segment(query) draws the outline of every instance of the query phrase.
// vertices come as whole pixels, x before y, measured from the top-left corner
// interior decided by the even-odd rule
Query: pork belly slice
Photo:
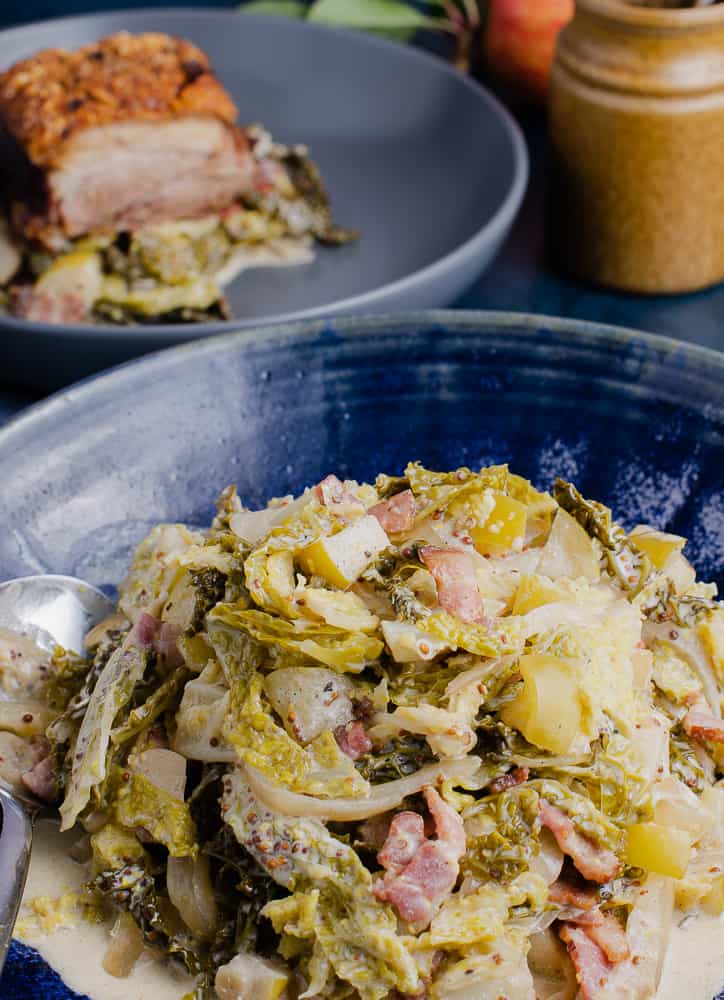
[[[113,232],[137,229],[164,221],[200,217],[222,211],[252,185],[255,165],[247,143],[242,133],[213,118],[184,118],[161,123],[133,122],[106,125],[83,132],[68,144],[59,166],[47,176],[47,186],[55,217],[68,237],[77,237],[90,232]]]
[[[234,103],[214,75],[204,53],[191,43],[161,34],[130,35],[121,33],[76,51],[46,50],[0,73],[0,148],[4,176],[3,193],[10,204],[13,227],[25,238],[56,250],[64,239],[129,229],[222,211],[256,185],[256,163],[246,134],[237,128]]]

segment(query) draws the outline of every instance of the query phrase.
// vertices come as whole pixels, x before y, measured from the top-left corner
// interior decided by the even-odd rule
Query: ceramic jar
[[[552,79],[550,118],[551,155],[548,212],[548,242],[555,264],[576,276],[617,289],[649,293],[690,291],[724,280],[724,3],[697,8],[668,9],[638,6],[623,0],[577,0],[576,16],[561,34]]]

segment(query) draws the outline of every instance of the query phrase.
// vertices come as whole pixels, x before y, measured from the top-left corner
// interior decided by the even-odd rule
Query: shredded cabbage
[[[115,800],[115,818],[120,825],[131,830],[143,830],[156,842],[163,845],[174,858],[195,857],[198,852],[196,833],[188,805],[164,789],[159,787],[143,774],[130,770],[117,776],[118,791]]]
[[[256,673],[249,682],[244,695],[238,696],[236,688],[232,689],[228,713],[223,726],[223,732],[226,739],[236,750],[240,759],[254,767],[272,780],[281,782],[292,790],[322,797],[360,797],[369,793],[369,785],[354,767],[352,760],[341,751],[330,731],[323,732],[305,747],[296,742],[284,729],[275,722],[263,699],[263,677]]]
[[[342,1000],[424,996],[438,1000],[573,1000],[587,962],[607,940],[612,953],[601,965],[595,1000],[654,1000],[675,905],[691,914],[724,912],[724,792],[717,784],[724,765],[724,608],[682,555],[683,539],[640,527],[628,536],[607,508],[560,480],[552,497],[501,466],[436,473],[412,462],[401,477],[379,476],[373,487],[331,477],[302,494],[247,511],[232,487],[222,492],[209,533],[161,524],[140,544],[120,593],[119,612],[88,636],[89,658],[56,652],[33,687],[5,664],[6,636],[0,636],[0,742],[7,748],[2,775],[16,787],[59,797],[64,830],[80,819],[90,837],[89,889],[97,906],[121,915],[135,950],[145,942],[183,961],[196,980],[190,999],[205,1000],[240,989]]]
[[[142,678],[148,664],[149,650],[140,645],[135,631],[131,631],[122,644],[110,658],[97,681],[86,710],[74,745],[71,774],[64,800],[60,807],[62,830],[70,829],[89,802],[91,793],[107,776],[106,758],[113,723],[118,714],[130,700],[136,686]]]
[[[281,818],[264,808],[254,797],[241,772],[237,770],[226,778],[223,804],[226,822],[230,824],[238,840],[268,868],[276,880],[293,891],[294,895],[266,905],[265,912],[279,932],[292,937],[312,938],[337,976],[354,987],[364,1000],[381,1000],[393,989],[416,994],[422,986],[415,961],[397,932],[397,922],[391,910],[378,902],[371,891],[372,878],[353,849],[331,835],[318,820]]]
[[[271,648],[274,657],[279,649],[295,654],[298,662],[313,660],[339,671],[358,673],[378,659],[383,647],[380,641],[362,632],[354,632],[307,620],[294,623],[255,610],[240,610],[227,605],[218,605],[210,615],[210,621],[221,622],[231,627],[247,633]]]

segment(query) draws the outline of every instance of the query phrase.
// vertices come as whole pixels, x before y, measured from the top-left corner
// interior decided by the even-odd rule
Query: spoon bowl
[[[58,575],[35,575],[10,580],[0,584],[0,626],[31,638],[42,650],[52,652],[56,646],[78,654],[84,651],[84,638],[93,626],[114,611],[113,602],[97,588],[75,577]]]
[[[36,575],[16,579],[0,584],[0,628],[12,631],[31,639],[43,650],[50,653],[58,646],[78,654],[83,652],[85,635],[114,610],[113,602],[97,588],[75,577],[55,575]],[[26,880],[31,852],[33,823],[40,812],[48,806],[30,794],[10,787],[0,778],[0,973],[4,964]]]

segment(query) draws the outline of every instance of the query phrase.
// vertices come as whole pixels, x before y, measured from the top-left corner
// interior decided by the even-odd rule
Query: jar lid
[[[642,6],[630,0],[577,0],[575,17],[559,35],[556,65],[591,85],[613,91],[643,96],[682,98],[717,96],[718,101],[724,86],[724,2],[705,7],[671,8]]]
[[[717,3],[696,7],[678,7],[650,6],[637,3],[633,0],[576,0],[577,7],[589,13],[634,26],[656,29],[667,28],[678,30],[724,24],[724,4]]]

